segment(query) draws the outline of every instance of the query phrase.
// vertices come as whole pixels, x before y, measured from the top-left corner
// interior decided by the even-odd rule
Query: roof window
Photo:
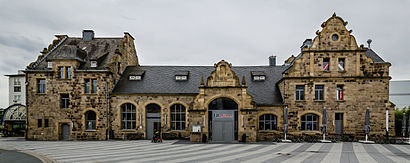
[[[264,81],[266,78],[266,73],[265,75],[264,71],[252,71],[251,74],[253,81]]]
[[[175,72],[175,80],[180,81],[184,81],[188,80],[189,72],[190,71],[183,70],[179,70]]]
[[[145,73],[145,71],[137,70],[139,71],[130,72],[128,77],[128,81],[129,80],[139,81],[142,80],[143,76]]]
[[[179,75],[175,76],[175,79],[179,81],[186,80],[187,80],[187,76],[182,76]]]
[[[138,75],[130,75],[129,78],[129,80],[141,80],[142,78],[142,76]]]
[[[91,67],[97,67],[97,61],[91,61]]]
[[[50,61],[48,62],[47,63],[47,68],[52,68],[52,62]]]

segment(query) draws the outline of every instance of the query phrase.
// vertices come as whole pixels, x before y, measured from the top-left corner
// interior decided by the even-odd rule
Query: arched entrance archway
[[[209,138],[210,140],[220,142],[231,142],[238,139],[238,104],[233,100],[229,98],[222,97],[216,99],[209,103],[208,108],[208,120]]]
[[[154,132],[159,131],[157,132],[161,132],[161,107],[157,104],[151,103],[146,106],[146,139],[152,139]]]

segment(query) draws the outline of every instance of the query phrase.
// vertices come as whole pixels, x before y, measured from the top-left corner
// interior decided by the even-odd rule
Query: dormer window
[[[251,74],[253,81],[264,81],[266,78],[266,74],[262,71],[252,71]]]
[[[131,72],[129,73],[128,80],[133,81],[138,81],[142,80],[145,73],[145,71],[137,70],[139,71]]]
[[[265,76],[254,76],[253,79],[255,81],[261,81],[265,80]]]
[[[179,75],[174,77],[176,77],[176,80],[187,80],[187,76],[181,76]]]
[[[95,67],[93,68],[97,67],[97,61],[91,61],[91,67]]]
[[[178,81],[184,81],[188,80],[189,72],[190,71],[182,70],[178,70],[180,71],[176,71],[175,74],[175,80]]]
[[[52,62],[50,61],[48,62],[47,63],[47,68],[52,68]]]
[[[140,80],[143,78],[139,75],[130,75],[129,78],[129,80]]]

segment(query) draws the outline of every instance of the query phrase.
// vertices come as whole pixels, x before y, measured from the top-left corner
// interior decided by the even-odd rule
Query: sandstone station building
[[[284,107],[288,108],[288,119],[289,127],[288,138],[292,139],[305,140],[309,138],[320,139],[323,107],[327,109],[327,130],[330,139],[354,140],[363,139],[366,108],[370,108],[370,138],[379,138],[385,135],[387,109],[389,118],[390,137],[394,135],[394,105],[389,100],[389,68],[391,64],[385,61],[372,50],[362,45],[358,46],[352,31],[346,28],[347,22],[335,14],[321,25],[322,30],[316,32],[316,38],[304,41],[299,55],[290,57],[283,65],[276,65],[276,57],[270,56],[268,66],[238,66],[223,60],[216,63],[212,66],[155,66],[139,65],[133,38],[128,32],[122,37],[97,38],[92,30],[84,30],[82,37],[77,38],[64,35],[56,35],[56,40],[42,51],[38,59],[29,65],[26,70],[27,83],[27,131],[26,136],[28,140],[64,140],[151,139],[154,131],[159,131],[164,139],[189,139],[194,142],[209,141],[245,141],[250,142],[283,139]]]

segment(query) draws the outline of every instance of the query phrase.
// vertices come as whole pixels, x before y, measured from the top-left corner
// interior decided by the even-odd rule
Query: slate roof
[[[78,60],[84,62],[80,66],[79,70],[89,70],[87,69],[96,70],[104,70],[105,68],[111,60],[115,53],[115,51],[120,45],[123,38],[122,37],[110,38],[95,38],[90,41],[83,41],[82,38],[74,37],[68,37],[53,51],[35,67],[31,69],[36,70],[47,70],[47,62],[51,59],[73,59]],[[91,69],[91,60],[97,61],[97,67]]]
[[[365,53],[366,56],[370,58],[375,62],[373,63],[385,63],[385,61],[371,49],[367,49],[367,51]]]
[[[112,94],[188,94],[198,94],[201,78],[202,76],[206,84],[207,77],[216,69],[212,66],[128,66],[124,72],[121,78],[113,90]],[[279,105],[283,104],[279,90],[276,84],[282,77],[282,73],[288,66],[233,66],[232,69],[241,81],[243,76],[245,75],[247,87],[248,85],[247,91],[253,98],[257,105]],[[251,75],[251,71],[262,71],[265,73],[266,77],[265,81],[253,81]],[[189,76],[187,81],[175,81],[175,73],[180,71],[189,71]],[[144,71],[145,73],[141,81],[129,81],[128,76],[138,71]]]

